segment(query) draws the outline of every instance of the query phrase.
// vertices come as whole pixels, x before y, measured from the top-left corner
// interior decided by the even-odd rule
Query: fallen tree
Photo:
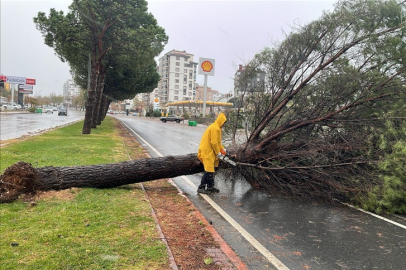
[[[305,26],[297,26],[282,42],[260,52],[240,70],[235,80],[235,103],[241,107],[229,112],[225,135],[229,139],[227,147],[238,165],[233,171],[242,175],[253,187],[273,190],[295,196],[359,201],[374,189],[382,189],[384,173],[377,165],[393,152],[394,146],[404,139],[405,133],[399,132],[397,136],[385,136],[388,123],[396,129],[403,127],[406,115],[406,41],[406,1],[359,1],[340,1],[332,13],[325,13],[320,19]],[[84,185],[96,187],[108,187],[201,172],[202,168],[194,154],[184,156],[160,158],[124,163],[79,167],[81,173],[77,174],[74,168],[34,168],[38,186],[45,189]],[[147,167],[152,162],[161,170],[154,170],[145,175]],[[174,168],[172,164],[173,159],[189,165]],[[2,177],[3,185],[8,185],[5,177],[6,171]],[[109,179],[105,178],[110,170],[114,172]],[[406,183],[402,183],[397,189],[405,189]],[[394,202],[406,205],[405,199]],[[6,174],[17,175],[10,169]]]
[[[110,164],[68,167],[56,167],[50,166],[38,168],[33,168],[30,163],[19,162],[7,168],[0,178],[0,202],[8,202],[17,198],[20,194],[38,191],[55,190],[61,190],[73,187],[85,187],[108,188],[153,180],[157,180],[157,174],[161,178],[169,178],[179,176],[179,172],[186,174],[195,174],[203,171],[203,166],[194,154],[180,156],[171,156],[156,158],[149,158]]]

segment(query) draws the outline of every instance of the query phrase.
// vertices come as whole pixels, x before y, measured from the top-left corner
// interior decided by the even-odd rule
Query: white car
[[[8,110],[12,108],[15,110],[21,109],[22,108],[20,104],[13,104],[15,105],[8,104],[4,104],[2,105],[3,109],[4,109]]]
[[[53,107],[46,107],[45,112],[45,113],[49,113],[47,112],[53,113],[54,109],[53,111]]]

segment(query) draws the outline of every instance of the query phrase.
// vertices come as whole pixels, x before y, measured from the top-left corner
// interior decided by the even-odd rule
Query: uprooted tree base
[[[7,202],[11,202],[17,199],[20,195],[25,194],[30,194],[35,193],[36,190],[40,190],[40,188],[35,169],[28,163],[22,162],[18,162],[8,168],[7,168],[3,175],[0,176],[0,203]]]

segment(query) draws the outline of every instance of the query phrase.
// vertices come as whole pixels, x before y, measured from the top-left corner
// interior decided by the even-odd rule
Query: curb
[[[245,264],[239,257],[224,240],[210,223],[206,219],[189,199],[179,188],[172,179],[169,179],[168,182],[178,189],[179,194],[185,198],[193,207],[195,216],[204,223],[206,228],[211,234],[215,241],[219,243],[221,250],[230,261],[236,269],[241,270],[250,270]],[[223,262],[221,254],[214,250],[208,250],[208,254],[209,253],[218,260]],[[232,268],[221,268],[225,270]]]

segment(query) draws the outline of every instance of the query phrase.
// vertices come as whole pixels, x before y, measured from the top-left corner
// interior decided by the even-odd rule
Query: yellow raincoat
[[[226,116],[221,112],[215,121],[215,122],[208,127],[205,131],[203,135],[199,146],[198,153],[198,159],[202,162],[204,166],[204,170],[208,172],[215,172],[214,168],[218,166],[220,160],[216,157],[224,148],[221,143],[222,137],[222,132],[221,128],[226,121],[227,120]]]

